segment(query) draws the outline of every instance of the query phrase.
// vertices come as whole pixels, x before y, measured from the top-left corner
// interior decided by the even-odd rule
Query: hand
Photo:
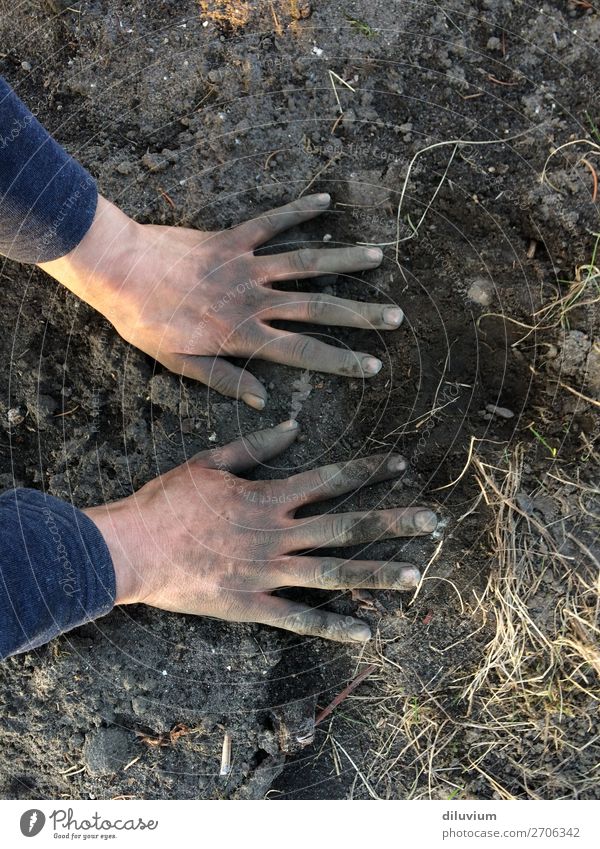
[[[419,571],[412,565],[397,562],[348,560],[319,555],[316,549],[366,543],[382,539],[428,534],[436,528],[437,518],[430,510],[421,507],[319,515],[296,520],[294,513],[301,506],[348,493],[364,485],[399,477],[406,465],[399,455],[379,455],[324,467],[282,480],[250,482],[235,475],[268,460],[285,450],[297,436],[297,423],[288,421],[272,429],[260,431],[221,448],[200,453],[185,464],[157,478],[126,499],[86,511],[99,528],[111,552],[117,576],[117,604],[142,603],[170,611],[211,616],[230,621],[264,623],[301,634],[357,643],[370,639],[369,627],[362,621],[310,607],[272,595],[275,590],[290,586],[342,591],[353,588],[413,590],[419,579]]]
[[[66,256],[39,266],[105,315],[122,337],[175,372],[198,380],[225,395],[241,399],[256,409],[263,409],[267,394],[262,384],[248,371],[236,367],[222,357],[259,358],[300,368],[356,377],[371,377],[379,372],[382,363],[370,355],[332,346],[305,335],[272,328],[270,321],[286,320],[383,330],[395,330],[403,320],[402,310],[396,306],[350,301],[323,294],[287,293],[272,288],[272,282],[373,269],[383,260],[380,248],[302,249],[285,253],[255,256],[254,249],[285,230],[313,218],[329,207],[329,195],[310,195],[224,232],[203,232],[185,228],[137,224],[102,197],[92,226],[80,244]]]

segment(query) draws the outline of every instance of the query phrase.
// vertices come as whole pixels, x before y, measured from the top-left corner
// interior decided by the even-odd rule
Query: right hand
[[[348,642],[365,642],[371,635],[365,622],[274,596],[273,592],[284,587],[301,587],[341,591],[355,588],[413,590],[421,577],[416,566],[398,562],[338,559],[320,554],[318,549],[368,543],[383,539],[424,535],[432,532],[438,523],[435,514],[425,507],[398,508],[349,513],[331,513],[298,519],[294,515],[298,507],[348,493],[362,486],[399,477],[406,465],[398,454],[382,454],[323,467],[281,480],[251,481],[235,476],[280,454],[295,440],[298,431],[297,422],[286,422],[277,427],[252,434],[222,448],[201,452],[183,465],[151,481],[133,495],[118,502],[85,510],[102,532],[111,553],[117,577],[117,604],[142,603],[166,610],[214,617],[231,621],[261,623],[312,636]]]

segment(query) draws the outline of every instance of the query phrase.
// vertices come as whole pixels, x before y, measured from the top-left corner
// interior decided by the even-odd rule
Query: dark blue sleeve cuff
[[[0,498],[0,658],[37,647],[64,632],[106,614],[113,608],[116,594],[115,575],[111,557],[102,535],[89,517],[69,503],[31,489],[17,489],[3,493]]]
[[[22,262],[35,263],[52,260],[66,255],[80,242],[92,224],[97,204],[97,189],[93,178],[49,134],[20,100],[6,82],[0,76],[0,254]]]

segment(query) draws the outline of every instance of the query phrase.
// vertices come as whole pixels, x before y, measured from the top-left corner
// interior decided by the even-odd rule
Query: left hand
[[[301,518],[295,516],[297,509],[352,492],[364,486],[401,477],[407,463],[397,454],[381,454],[326,466],[278,480],[249,481],[240,476],[245,471],[268,462],[292,444],[298,433],[297,421],[287,421],[276,427],[256,432],[223,447],[203,452],[149,483],[126,499],[85,510],[100,531],[111,553],[116,578],[116,604],[141,603],[167,610],[240,622],[257,622],[308,635],[346,642],[364,642],[370,638],[369,626],[360,620],[276,596],[273,591],[290,586],[342,591],[354,588],[413,590],[421,577],[416,566],[405,562],[333,558],[320,549],[432,534],[437,525],[437,515],[425,506],[379,509],[366,512],[324,513]]]
[[[329,345],[307,335],[273,328],[271,321],[284,320],[383,330],[395,330],[403,320],[402,310],[394,305],[351,301],[323,294],[291,293],[275,290],[271,283],[328,274],[345,274],[377,267],[383,260],[380,248],[351,247],[324,249],[304,248],[284,253],[255,256],[254,250],[283,231],[315,217],[329,207],[329,195],[310,195],[225,231],[209,232],[177,227],[138,224],[101,196],[93,224],[81,243],[65,257],[39,265],[102,313],[124,338],[175,372],[199,380],[223,394],[240,399],[259,410],[266,404],[266,389],[249,371],[236,367],[222,357],[259,358],[291,366],[353,377],[371,377],[379,372],[382,363],[371,355]]]

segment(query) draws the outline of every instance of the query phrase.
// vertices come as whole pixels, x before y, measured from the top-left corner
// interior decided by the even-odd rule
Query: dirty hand
[[[419,571],[412,565],[396,562],[339,559],[318,554],[318,549],[366,543],[383,539],[428,534],[436,528],[436,515],[423,507],[328,514],[299,519],[293,515],[299,507],[350,492],[366,484],[397,478],[406,466],[399,455],[379,455],[324,467],[280,480],[251,482],[236,475],[278,455],[294,441],[298,432],[296,422],[286,422],[274,428],[260,431],[216,450],[202,452],[183,465],[146,484],[137,493],[118,502],[85,510],[102,532],[111,553],[116,575],[118,604],[141,603],[176,612],[211,616],[231,621],[264,623],[298,633],[350,642],[368,641],[371,631],[364,622],[274,596],[271,592],[289,586],[341,591],[354,588],[413,590],[419,579]]]
[[[318,250],[305,248],[278,254],[256,256],[253,251],[280,232],[317,216],[329,206],[329,195],[310,195],[223,232],[204,232],[186,228],[138,224],[101,196],[93,224],[81,243],[66,256],[39,266],[100,311],[127,341],[146,352],[173,371],[201,381],[222,394],[241,399],[258,410],[266,404],[265,388],[250,372],[236,367],[222,357],[258,358],[301,368],[355,377],[371,377],[379,372],[382,363],[372,356],[335,347],[302,334],[272,328],[275,319],[393,331],[400,325],[404,314],[397,306],[350,301],[323,294],[287,293],[271,288],[274,282],[370,269],[379,265],[383,256],[379,248],[350,247]]]

